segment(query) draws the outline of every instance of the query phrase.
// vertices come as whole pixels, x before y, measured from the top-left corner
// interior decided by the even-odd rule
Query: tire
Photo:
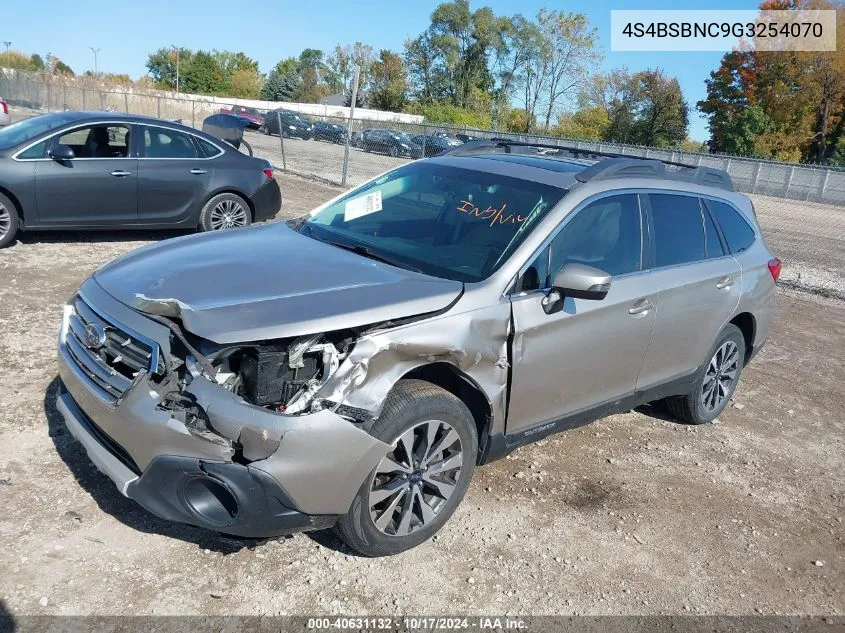
[[[252,215],[249,206],[243,198],[233,193],[222,193],[212,197],[204,206],[200,215],[199,229],[203,231],[214,231],[249,226],[252,222]]]
[[[478,439],[474,419],[464,403],[452,394],[430,383],[419,380],[401,380],[392,390],[379,417],[368,430],[371,435],[393,446],[393,450],[375,467],[360,488],[348,512],[339,519],[335,529],[339,536],[349,547],[366,556],[382,556],[395,554],[410,549],[431,538],[448,520],[462,499],[470,483],[478,452]],[[407,440],[411,442],[413,458],[421,460],[416,468],[404,449]],[[428,454],[429,430],[432,426],[435,431],[433,445],[437,450]],[[432,476],[431,471],[441,465],[447,467]],[[370,498],[373,492],[381,499]]]
[[[270,127],[265,124],[262,128],[263,131],[265,135],[270,136],[271,134]]]
[[[0,193],[0,248],[4,248],[14,242],[20,226],[20,220],[17,207],[4,195]]]
[[[398,157],[399,153],[398,149],[394,146],[391,146],[389,152],[390,156],[394,158]]]
[[[696,378],[694,390],[685,395],[667,398],[665,402],[670,413],[681,421],[692,424],[702,424],[712,422],[727,406],[738,384],[744,364],[745,354],[745,340],[740,328],[729,323],[722,331],[709,352]],[[705,392],[706,387],[715,387],[714,380],[721,385],[721,389],[710,389]],[[730,377],[730,383],[725,379]]]

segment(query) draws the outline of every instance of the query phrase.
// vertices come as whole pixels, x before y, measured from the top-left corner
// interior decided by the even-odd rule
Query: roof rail
[[[492,150],[503,149],[505,153],[513,153],[513,148],[537,148],[557,150],[557,155],[566,154],[574,158],[596,159],[598,162],[577,173],[575,177],[580,182],[628,177],[641,178],[658,178],[688,182],[727,190],[736,191],[732,179],[726,171],[704,166],[697,166],[679,162],[649,158],[642,158],[622,154],[550,144],[521,142],[511,142],[503,139],[471,141],[442,153],[441,155],[468,156],[488,153]],[[680,168],[676,170],[665,170],[667,165]],[[554,158],[546,154],[546,158]]]

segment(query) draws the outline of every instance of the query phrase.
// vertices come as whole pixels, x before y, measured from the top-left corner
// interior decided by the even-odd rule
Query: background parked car
[[[371,152],[385,153],[395,157],[402,156],[415,158],[419,158],[422,154],[422,147],[414,142],[407,133],[388,130],[366,130],[362,140],[364,150]]]
[[[412,141],[424,149],[424,153],[426,157],[435,156],[453,148],[463,144],[456,138],[443,135],[418,135],[412,137]]]
[[[281,195],[268,161],[243,154],[224,141],[194,129],[160,119],[116,113],[58,112],[26,119],[0,129],[0,197],[0,248],[12,242],[18,230],[43,229],[169,228],[176,227],[215,230],[246,225],[275,216],[281,206]]]
[[[309,119],[303,115],[293,111],[283,109],[279,109],[268,113],[265,116],[264,130],[267,135],[280,135],[286,138],[300,138],[306,140],[314,139],[313,130],[313,125]],[[281,124],[281,132],[278,126]]]
[[[313,124],[312,134],[315,140],[325,141],[339,144],[345,142],[347,135],[347,128],[341,125],[327,122],[318,122]]]
[[[248,127],[252,129],[260,129],[264,124],[264,115],[256,109],[242,106],[235,106],[230,109],[226,108],[220,108],[220,114],[229,114],[241,116],[249,121]]]
[[[478,137],[477,137],[462,133],[458,133],[454,135],[456,138],[464,143],[466,143],[475,140],[479,140]]]
[[[0,95],[0,126],[5,126],[11,124],[8,105],[4,98]]]

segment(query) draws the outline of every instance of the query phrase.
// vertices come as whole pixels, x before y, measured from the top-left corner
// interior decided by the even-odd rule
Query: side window
[[[216,156],[221,153],[221,150],[211,143],[199,137],[195,137],[195,139],[199,145],[204,156],[208,158]]]
[[[649,198],[654,226],[655,258],[655,268],[699,261],[706,258],[705,236],[701,206],[698,198],[694,197],[669,194],[649,194]]]
[[[516,292],[522,292],[536,290],[548,286],[548,270],[550,247],[546,246],[541,252],[523,274],[519,280],[516,288]]]
[[[128,126],[101,124],[74,129],[56,138],[58,144],[65,145],[73,149],[76,158],[120,158],[127,157],[130,131]]]
[[[623,194],[602,198],[585,206],[568,222],[552,241],[548,281],[567,263],[581,263],[595,267],[615,276],[642,270],[642,234],[638,198],[636,194]]]
[[[178,158],[189,159],[198,157],[198,153],[190,135],[175,130],[151,127],[145,127],[143,133],[145,154],[145,158]]]
[[[46,155],[46,148],[49,140],[44,140],[34,145],[22,152],[16,157],[19,159],[35,159],[44,158]]]
[[[732,254],[737,254],[750,247],[754,241],[755,237],[754,231],[735,209],[724,203],[708,200],[708,204],[721,228],[729,248]]]
[[[704,220],[706,257],[709,259],[724,256],[725,252],[716,227],[710,214],[703,205],[703,201],[699,201],[702,206],[702,212]]]

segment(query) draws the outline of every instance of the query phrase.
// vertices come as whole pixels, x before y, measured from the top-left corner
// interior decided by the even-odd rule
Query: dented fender
[[[511,324],[510,303],[504,301],[498,304],[453,314],[447,314],[402,326],[368,333],[357,340],[353,349],[337,370],[316,394],[315,398],[364,410],[378,416],[389,392],[398,380],[415,368],[438,362],[449,363],[479,386],[490,403],[494,418],[492,429],[500,432],[504,427],[509,367],[508,346]]]
[[[372,470],[390,449],[389,445],[376,439],[351,422],[328,410],[298,415],[287,415],[250,405],[224,388],[200,376],[195,376],[185,391],[193,395],[205,411],[215,431],[241,445],[244,458],[250,461],[250,467],[260,469],[272,477],[297,505],[296,509],[308,514],[341,514],[347,511],[356,493]]]

